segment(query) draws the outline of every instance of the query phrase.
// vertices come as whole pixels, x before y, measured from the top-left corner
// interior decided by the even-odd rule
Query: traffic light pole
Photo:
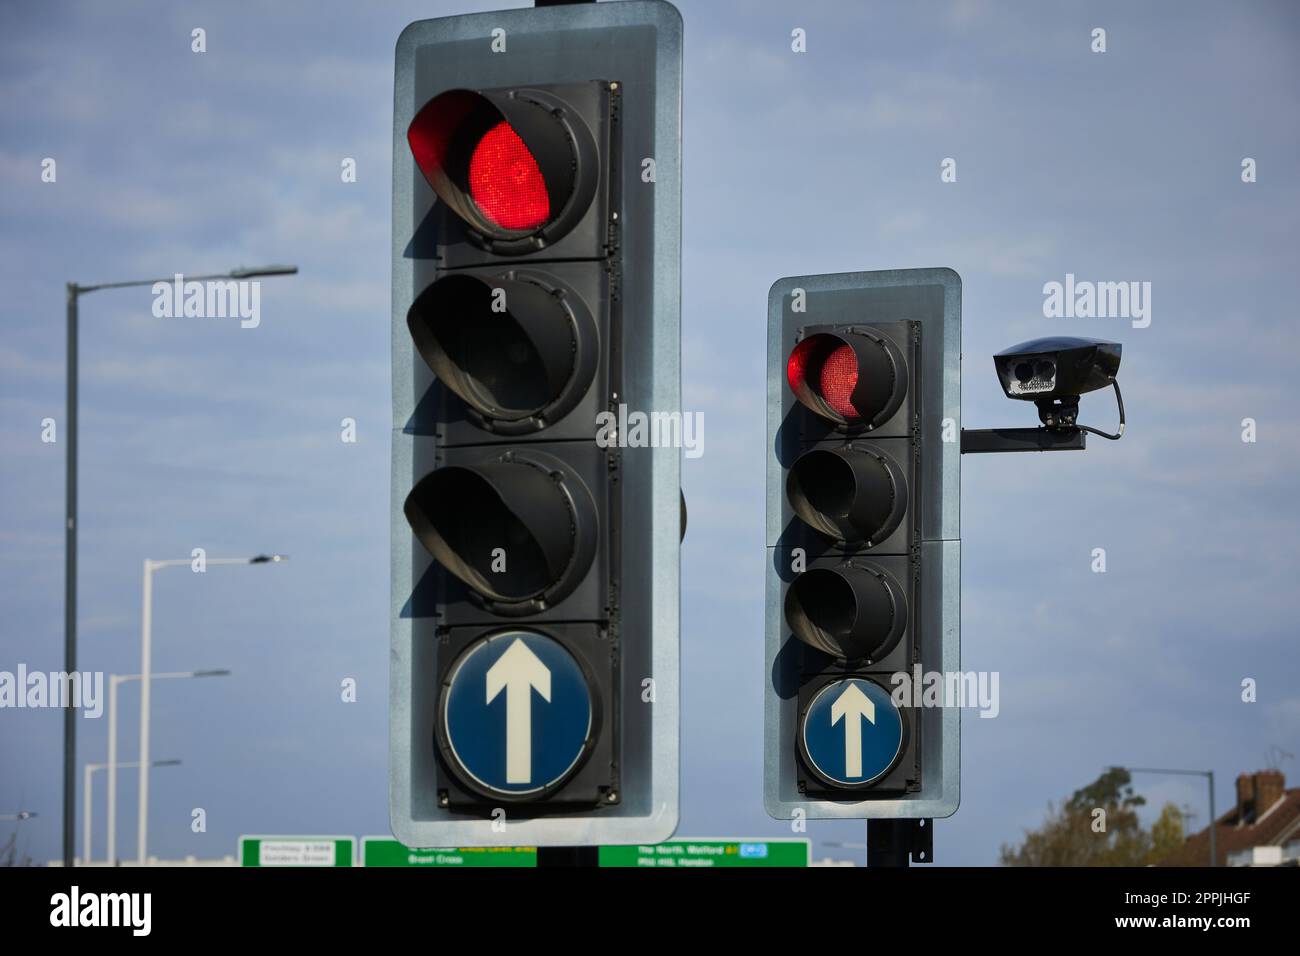
[[[76,512],[77,498],[78,318],[78,297],[80,290],[76,283],[67,283],[67,355],[65,439],[67,443],[66,463],[65,568],[65,675],[76,673],[76,616],[77,548]],[[75,759],[76,709],[67,705],[64,709],[64,734],[62,848],[63,866],[74,866],[75,796]]]
[[[537,867],[597,867],[599,863],[599,848],[595,846],[558,846],[556,847],[539,847],[537,851]]]
[[[932,818],[904,819],[871,819],[867,821],[867,867],[908,867],[911,862],[928,863],[933,861],[933,835]]]

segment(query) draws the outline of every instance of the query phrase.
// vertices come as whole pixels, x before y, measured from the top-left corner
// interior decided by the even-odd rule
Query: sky
[[[963,277],[963,426],[1035,425],[1033,409],[1002,397],[990,356],[1022,340],[1055,333],[1120,340],[1129,431],[1118,444],[1094,439],[1084,453],[967,457],[962,463],[962,669],[1000,673],[1000,715],[963,714],[961,809],[934,827],[938,864],[989,865],[1048,809],[1113,764],[1214,770],[1220,812],[1233,803],[1233,777],[1300,749],[1300,655],[1296,654],[1300,364],[1293,293],[1300,208],[1300,11],[1288,3],[724,3],[684,1],[682,349],[684,408],[705,414],[705,454],[682,464],[691,525],[682,550],[682,836],[792,836],[762,808],[762,764],[766,294],[779,276],[947,266]],[[232,855],[240,833],[376,835],[387,832],[390,163],[393,45],[408,21],[501,7],[463,0],[179,4],[117,1],[3,5],[0,16],[0,572],[0,670],[63,668],[64,286],[288,261],[300,275],[263,280],[258,328],[231,319],[155,318],[149,289],[92,292],[81,299],[79,667],[109,673],[138,673],[143,560],[283,552],[288,563],[155,574],[154,670],[231,669],[231,677],[154,683],[152,754],[184,761],[151,775],[150,853],[169,859]],[[62,712],[54,709],[0,709],[0,815],[26,809],[19,846],[40,862],[60,856]],[[1078,280],[1150,282],[1152,321],[1044,316],[1044,284]],[[1141,775],[1135,783],[1155,808],[1170,800],[1208,821],[1203,780]],[[864,826],[850,821],[810,823],[815,856],[853,856]],[[78,719],[78,765],[105,759],[107,720]],[[139,686],[122,687],[120,760],[135,759]],[[120,780],[118,847],[135,847],[135,778]],[[1116,410],[1104,392],[1083,398],[1081,419],[1109,430]],[[97,779],[94,856],[104,855],[103,774]],[[341,419],[356,419],[357,441],[340,441]],[[191,52],[193,28],[206,30],[207,52]],[[43,419],[55,418],[58,442],[42,441]],[[356,183],[341,181],[343,159],[356,160]],[[358,699],[344,704],[339,682],[351,677]],[[806,31],[806,53],[790,49],[793,29]],[[1256,182],[1242,182],[1242,159],[1255,160]]]

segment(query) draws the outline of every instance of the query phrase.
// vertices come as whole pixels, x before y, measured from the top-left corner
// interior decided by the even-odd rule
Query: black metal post
[[[70,677],[76,670],[77,503],[78,321],[78,286],[74,283],[67,283],[67,361],[65,441],[66,451],[65,606],[65,673]],[[75,758],[76,711],[67,700],[64,710],[63,835],[63,866],[73,867],[75,850]]]
[[[867,867],[908,867],[913,860],[919,863],[932,863],[933,855],[932,819],[873,819],[867,821]]]
[[[584,846],[580,847],[538,847],[537,867],[597,867],[599,863],[599,848],[595,846]]]

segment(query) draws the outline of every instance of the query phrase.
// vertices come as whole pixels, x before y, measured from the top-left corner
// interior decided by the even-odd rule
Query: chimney
[[[1236,780],[1237,806],[1237,817],[1238,825],[1252,825],[1263,815],[1283,796],[1285,788],[1285,777],[1279,769],[1269,769],[1250,774],[1240,774]]]
[[[1254,782],[1252,776],[1242,773],[1236,779],[1236,793],[1237,797],[1236,812],[1236,820],[1238,825],[1246,824],[1253,816],[1254,796]]]
[[[1259,772],[1255,774],[1254,788],[1255,792],[1254,798],[1256,818],[1263,815],[1283,796],[1285,781],[1283,773],[1276,768]]]

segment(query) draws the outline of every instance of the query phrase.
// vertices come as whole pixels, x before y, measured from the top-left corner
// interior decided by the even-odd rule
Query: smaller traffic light
[[[769,295],[769,446],[776,452],[768,473],[768,583],[765,805],[773,817],[928,818],[953,814],[958,800],[958,715],[953,709],[927,709],[909,695],[896,695],[897,675],[957,670],[959,534],[958,462],[960,279],[948,269],[796,277],[777,281]]]

